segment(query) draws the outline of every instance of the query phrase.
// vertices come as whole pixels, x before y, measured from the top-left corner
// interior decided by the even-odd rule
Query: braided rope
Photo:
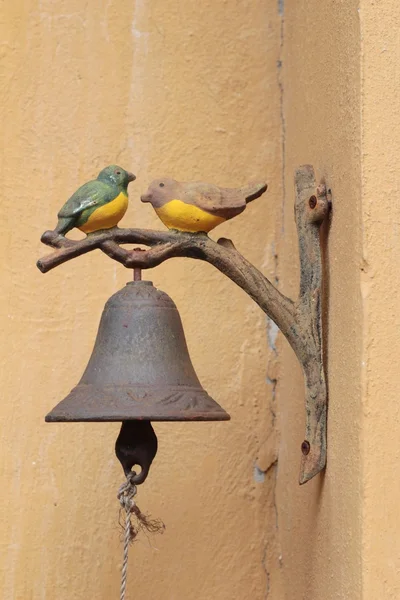
[[[127,477],[126,481],[120,486],[117,496],[121,506],[121,510],[124,510],[126,514],[125,523],[120,525],[124,528],[124,538],[123,561],[121,573],[121,577],[120,600],[125,600],[126,594],[129,545],[134,541],[137,535],[140,530],[151,533],[163,533],[165,526],[161,520],[152,518],[141,511],[134,500],[137,492],[137,487],[133,481],[136,474],[132,471]],[[134,524],[132,524],[132,517],[134,517]]]
[[[136,534],[132,526],[131,520],[131,516],[135,506],[134,498],[137,492],[137,486],[132,482],[133,472],[120,487],[117,496],[121,504],[121,508],[126,511],[125,527],[123,557],[123,561],[121,577],[120,600],[125,600],[126,592],[129,546]]]

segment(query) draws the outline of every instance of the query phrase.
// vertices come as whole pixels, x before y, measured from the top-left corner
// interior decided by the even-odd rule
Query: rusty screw
[[[316,207],[317,203],[317,199],[315,195],[312,195],[309,199],[309,205],[311,209],[314,209]]]
[[[303,455],[308,455],[310,451],[310,443],[306,440],[304,440],[301,445],[301,450]]]

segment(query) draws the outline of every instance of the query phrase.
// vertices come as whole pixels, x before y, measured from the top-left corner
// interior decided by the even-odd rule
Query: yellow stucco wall
[[[333,190],[333,216],[323,235],[326,264],[325,346],[329,392],[328,468],[325,475],[298,487],[299,449],[304,434],[303,383],[300,369],[287,343],[246,295],[208,265],[187,259],[172,260],[149,273],[153,281],[175,299],[182,317],[193,362],[204,387],[231,413],[232,422],[217,424],[156,424],[160,448],[150,476],[137,495],[140,507],[166,522],[165,535],[141,539],[131,548],[128,597],[157,600],[394,600],[400,597],[399,556],[399,423],[398,400],[400,218],[397,196],[400,147],[398,79],[400,11],[396,1],[228,1],[29,0],[2,4],[0,23],[0,119],[2,135],[1,263],[0,436],[0,597],[5,600],[117,599],[122,552],[116,495],[123,473],[113,453],[117,424],[45,425],[44,416],[77,382],[88,359],[105,300],[129,279],[131,274],[99,253],[91,253],[42,276],[34,263],[47,250],[38,242],[42,231],[54,225],[58,208],[80,184],[114,161],[139,176],[130,187],[131,204],[123,225],[154,228],[161,227],[150,207],[137,200],[157,174],[231,185],[266,177],[270,190],[240,217],[218,228],[217,234],[234,239],[236,246],[286,293],[294,297],[298,286],[297,245],[293,215],[293,169],[310,162]]]
[[[361,69],[362,77],[362,109],[363,121],[362,136],[363,158],[362,163],[363,219],[363,263],[361,273],[361,286],[364,319],[362,377],[363,386],[362,439],[363,461],[363,542],[362,546],[364,594],[366,599],[382,598],[394,600],[400,597],[400,518],[399,514],[400,494],[400,464],[398,446],[400,435],[400,417],[399,406],[400,372],[398,358],[400,354],[400,270],[400,205],[399,201],[400,113],[399,95],[400,83],[399,71],[400,57],[400,7],[396,1],[373,4],[363,0],[360,4],[360,20],[362,39]]]
[[[282,577],[284,592],[277,590],[275,599],[338,600],[388,600],[400,598],[399,507],[400,502],[398,441],[400,433],[398,394],[400,380],[397,357],[399,353],[399,210],[397,195],[399,176],[398,161],[400,149],[398,64],[400,59],[399,30],[400,10],[397,2],[327,2],[286,0],[283,32],[285,175],[286,184],[284,234],[279,249],[279,275],[285,291],[294,293],[297,283],[293,268],[293,256],[296,252],[291,200],[293,169],[299,164],[311,162],[333,191],[333,212],[330,227],[325,230],[326,282],[329,298],[325,307],[325,346],[329,392],[328,440],[328,465],[325,475],[300,489],[292,485],[298,470],[292,456],[303,440],[304,422],[300,370],[286,344],[282,343],[280,376],[277,390],[281,439],[279,457],[277,494],[279,543],[282,556]]]
[[[89,254],[44,276],[35,268],[35,260],[48,250],[39,243],[41,232],[54,225],[58,209],[77,186],[114,161],[138,174],[131,187],[131,205],[123,223],[127,226],[162,227],[149,207],[138,200],[154,176],[166,174],[182,180],[203,179],[223,185],[239,185],[249,180],[267,177],[271,191],[236,220],[219,227],[219,234],[232,237],[245,255],[273,278],[275,270],[275,231],[281,208],[281,168],[280,97],[275,66],[280,54],[280,18],[275,2],[225,3],[163,0],[140,1],[29,0],[3,3],[1,21],[0,119],[2,135],[1,262],[1,328],[0,485],[2,492],[0,519],[0,596],[3,600],[117,598],[122,554],[116,495],[123,473],[112,451],[119,426],[112,424],[45,425],[44,415],[78,380],[87,362],[105,300],[132,275],[99,253]],[[149,478],[137,496],[140,507],[165,521],[167,533],[154,539],[143,537],[131,550],[128,598],[189,600],[263,598],[269,584],[268,569],[279,561],[274,547],[275,515],[273,497],[276,469],[253,476],[261,445],[264,469],[275,457],[264,443],[272,432],[271,387],[266,382],[269,355],[264,315],[245,294],[208,265],[177,259],[151,273],[154,282],[171,295],[180,309],[193,361],[203,385],[233,415],[230,424],[158,424],[159,452]]]
[[[325,475],[300,488],[294,485],[298,470],[295,456],[304,437],[303,385],[301,371],[286,343],[281,346],[282,367],[278,384],[279,422],[281,437],[277,496],[279,537],[281,546],[285,600],[358,600],[362,598],[361,543],[362,511],[362,464],[360,435],[362,412],[361,404],[362,302],[360,287],[360,271],[362,264],[361,235],[361,183],[360,54],[360,38],[358,2],[300,2],[290,0],[285,4],[284,27],[284,42],[285,188],[284,233],[280,247],[279,271],[284,291],[295,295],[298,283],[292,257],[298,255],[292,206],[293,172],[298,164],[313,163],[318,178],[324,177],[333,194],[333,211],[330,227],[325,229],[326,283],[330,300],[325,305],[325,348],[329,394],[328,437],[328,467]]]

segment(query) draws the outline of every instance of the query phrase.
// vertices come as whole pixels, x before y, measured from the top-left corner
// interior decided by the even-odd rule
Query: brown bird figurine
[[[220,224],[244,211],[248,203],[262,195],[267,189],[267,183],[251,183],[246,186],[238,188],[224,188],[201,182],[181,182],[168,178],[153,180],[145,194],[141,196],[142,202],[150,202],[162,222],[170,229],[188,232],[208,232]]]

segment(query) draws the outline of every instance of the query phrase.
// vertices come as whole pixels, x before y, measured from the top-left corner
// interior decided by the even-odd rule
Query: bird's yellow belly
[[[122,191],[114,200],[96,209],[90,216],[85,224],[79,226],[79,229],[87,234],[98,230],[111,228],[116,226],[125,214],[128,206],[128,197]]]
[[[155,209],[158,216],[161,220],[168,228],[188,232],[208,232],[226,220],[222,217],[213,215],[195,206],[187,204],[177,199],[175,199],[168,202],[161,207]]]

